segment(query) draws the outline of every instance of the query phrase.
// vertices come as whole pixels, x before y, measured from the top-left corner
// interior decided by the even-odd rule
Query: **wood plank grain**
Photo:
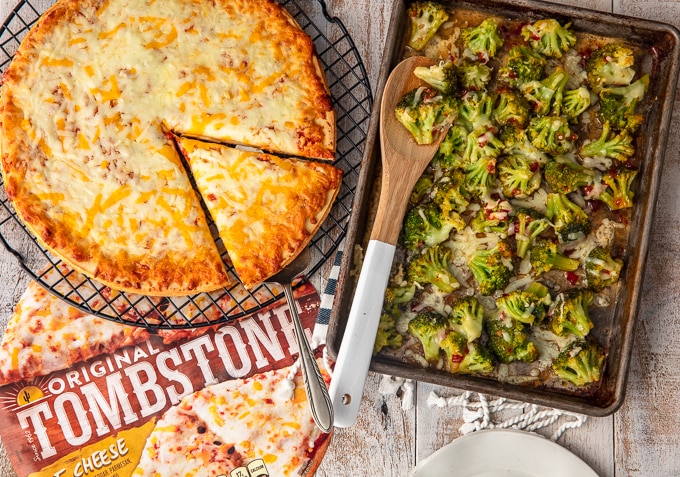
[[[677,231],[680,220],[680,139],[677,134],[671,134],[665,159],[647,265],[626,399],[617,416],[616,439],[616,466],[621,475],[632,476],[680,476],[680,460],[678,452],[678,429],[680,425],[680,376],[677,369],[680,358],[680,278],[677,271],[677,261],[680,256],[680,236]],[[677,131],[680,126],[680,100],[676,100],[670,131]]]
[[[334,0],[328,4],[331,13],[343,21],[359,52],[367,72],[374,95],[377,83],[385,42],[393,2],[389,0],[383,1],[365,1],[359,2],[352,0]]]
[[[680,236],[677,231],[680,218],[680,190],[677,185],[680,178],[680,138],[671,132],[666,153],[645,277],[626,400],[616,416],[615,431],[615,459],[616,475],[635,476],[680,476],[680,463],[678,451],[678,429],[680,425],[680,375],[676,372],[680,359],[680,309],[678,301],[680,294],[680,278],[677,272],[677,259],[680,254]],[[613,7],[616,13],[653,20],[680,26],[680,3],[671,1],[629,0],[614,0]],[[680,102],[676,98],[670,131],[677,131],[680,126]]]
[[[348,428],[336,428],[331,443],[322,463],[316,473],[316,477],[343,477],[357,475],[404,476],[415,463],[415,409],[403,411],[401,399],[395,394],[382,396],[379,391],[382,375],[369,372],[363,399],[356,425]]]

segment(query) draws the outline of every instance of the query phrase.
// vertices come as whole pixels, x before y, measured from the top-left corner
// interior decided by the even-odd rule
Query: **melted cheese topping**
[[[195,258],[184,271],[191,271],[191,263],[208,262],[214,270],[222,266],[198,201],[166,130],[293,153],[332,157],[332,149],[304,149],[311,139],[323,136],[324,108],[313,107],[327,96],[322,83],[313,73],[311,42],[278,8],[265,1],[230,0],[219,3],[191,0],[92,0],[57,4],[22,45],[9,70],[3,91],[5,140],[3,165],[9,197],[28,203],[18,207],[21,216],[48,246],[63,254],[82,271],[120,289],[134,289],[145,284],[108,282],[103,271],[110,262],[142,263],[129,273],[142,274],[165,257]],[[90,244],[85,252],[67,250],[85,239],[103,250],[101,258]],[[182,284],[164,284],[161,278],[140,291],[153,292],[156,287],[182,288]],[[227,283],[223,269],[218,271],[210,290]],[[52,238],[55,228],[64,228],[66,237]],[[36,208],[46,215],[41,223],[35,222]]]
[[[231,454],[222,454],[240,456],[244,464],[256,459],[263,459],[270,476],[287,476],[298,475],[309,463],[316,441],[321,435],[310,414],[301,373],[295,375],[295,391],[292,399],[288,399],[279,392],[291,368],[284,368],[253,376],[243,380],[233,380],[211,386],[185,397],[179,405],[170,409],[164,414],[147,440],[140,462],[133,475],[162,475],[167,477],[191,475],[219,475],[221,462],[214,463],[209,459],[211,447],[216,442],[233,448]],[[190,449],[197,440],[207,447],[205,454],[199,457]],[[228,465],[221,470],[227,475],[231,469]]]
[[[76,362],[84,361],[99,354],[112,352],[116,349],[145,341],[149,338],[148,332],[142,328],[124,325],[83,313],[57,298],[35,282],[31,282],[19,301],[5,331],[0,349],[0,384],[46,375],[55,371],[67,368]]]
[[[179,139],[179,143],[184,151],[197,186],[215,223],[236,271],[245,286],[253,286],[279,271],[303,249],[324,220],[337,193],[341,180],[341,171],[330,164],[279,158],[273,155],[239,150],[224,146],[186,139]]]

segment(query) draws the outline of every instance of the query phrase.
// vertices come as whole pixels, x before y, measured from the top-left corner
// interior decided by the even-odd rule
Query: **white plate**
[[[408,476],[413,477],[598,477],[596,473],[583,461],[561,446],[539,435],[523,431],[506,429],[502,430],[482,430],[458,438],[419,463]]]

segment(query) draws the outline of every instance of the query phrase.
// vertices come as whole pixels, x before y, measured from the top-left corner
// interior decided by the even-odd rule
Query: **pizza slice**
[[[117,349],[142,342],[149,338],[148,331],[143,328],[123,325],[87,314],[57,298],[35,282],[31,282],[19,301],[9,321],[0,346],[0,385],[46,375],[58,370],[69,368],[73,363],[84,361],[96,355],[113,352]]]
[[[301,373],[297,372],[293,380],[294,388],[291,395],[289,377],[292,368],[282,368],[243,379],[237,379],[210,386],[184,397],[180,403],[164,413],[147,440],[139,463],[132,476],[144,476],[227,475],[239,465],[246,468],[257,466],[267,468],[265,472],[256,475],[287,476],[313,475],[330,441],[330,434],[324,434],[317,428],[310,413]],[[327,373],[323,373],[327,384],[330,379]]]
[[[195,413],[179,406],[174,406],[167,411],[156,425],[144,448],[141,461],[132,476],[187,476],[198,475],[208,477],[221,477],[230,475],[231,471],[241,466],[243,457],[236,451],[233,443],[225,442],[204,423],[196,418]]]
[[[232,262],[236,273],[246,288],[251,288],[280,271],[300,253],[319,229],[329,212],[341,185],[342,171],[330,164],[287,158],[179,137],[177,141],[187,160],[198,189],[217,227],[218,234],[222,240]]]
[[[50,293],[36,282],[31,282],[19,300],[5,330],[0,348],[0,385],[47,375],[53,372],[69,368],[76,363],[85,361],[96,356],[108,354],[125,347],[135,345],[149,340],[151,335],[146,328],[122,324],[88,314],[74,307]],[[207,326],[189,330],[178,329],[166,330],[159,330],[158,334],[166,344],[208,332],[212,327]]]

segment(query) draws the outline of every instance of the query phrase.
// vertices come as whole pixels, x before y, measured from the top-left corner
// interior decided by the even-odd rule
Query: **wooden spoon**
[[[410,132],[396,119],[394,111],[396,106],[406,92],[425,84],[411,73],[417,66],[430,66],[433,62],[428,58],[419,56],[406,59],[395,67],[388,78],[382,98],[380,132],[382,160],[382,184],[377,211],[342,341],[339,351],[329,391],[334,407],[334,425],[338,427],[349,427],[355,423],[369,367],[383,303],[384,293],[387,286],[398,238],[409,197],[416,182],[422,174],[436,152],[447,131],[442,130],[433,144],[417,145]]]

